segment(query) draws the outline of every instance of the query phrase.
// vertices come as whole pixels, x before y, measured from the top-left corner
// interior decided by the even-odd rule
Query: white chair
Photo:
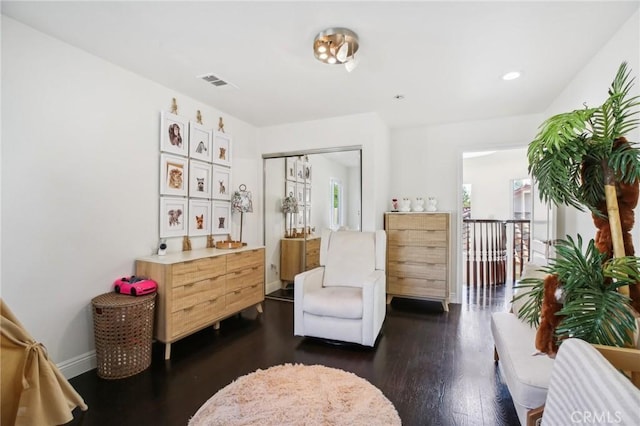
[[[561,345],[553,365],[546,402],[539,410],[542,415],[542,426],[560,426],[576,424],[611,424],[633,426],[640,425],[640,389],[636,388],[630,379],[616,369],[632,372],[640,371],[640,352],[636,349],[620,348],[590,344],[578,339],[567,339]],[[527,423],[533,425],[537,424],[537,419],[533,415]]]
[[[386,246],[386,235],[384,231],[367,232],[349,231],[334,232],[327,230],[322,233],[320,251],[320,267],[296,275],[294,282],[294,335],[299,336],[307,336],[356,343],[367,346],[374,346],[386,314],[386,280],[385,276]]]

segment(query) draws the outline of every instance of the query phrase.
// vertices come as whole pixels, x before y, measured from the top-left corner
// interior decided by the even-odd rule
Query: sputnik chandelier
[[[344,64],[348,72],[352,71],[357,64],[355,60],[355,54],[359,48],[359,40],[356,33],[346,28],[329,28],[319,33],[315,38],[313,47],[315,57],[320,61],[327,64]]]

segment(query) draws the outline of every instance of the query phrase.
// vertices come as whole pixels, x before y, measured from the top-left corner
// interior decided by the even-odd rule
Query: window
[[[344,222],[343,217],[343,189],[342,182],[338,179],[334,178],[330,178],[330,191],[331,197],[330,220],[330,225],[332,230],[338,230],[342,226]]]

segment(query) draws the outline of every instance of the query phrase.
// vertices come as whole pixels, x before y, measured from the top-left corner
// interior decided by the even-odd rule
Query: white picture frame
[[[296,191],[296,182],[292,181],[286,181],[285,184],[285,197],[291,196],[296,197],[297,192]]]
[[[304,194],[304,204],[306,205],[310,205],[311,203],[311,193],[312,189],[311,186],[307,185],[305,185]]]
[[[304,208],[300,208],[296,218],[296,226],[298,227],[302,227],[306,226],[304,224],[305,210]]]
[[[298,183],[296,185],[296,189],[295,196],[298,201],[299,206],[300,205],[305,205],[305,201],[304,192],[305,188],[304,184]]]
[[[189,123],[189,154],[190,158],[210,163],[212,162],[213,144],[213,130],[191,120]]]
[[[227,201],[217,201],[212,201],[212,206],[211,234],[216,235],[226,234],[230,234],[231,226],[231,203]]]
[[[188,162],[187,158],[168,154],[166,153],[161,153],[160,160],[160,195],[187,196],[188,180]]]
[[[304,183],[305,179],[304,178],[304,165],[303,161],[297,160],[296,163],[296,181],[302,183]]]
[[[160,225],[160,238],[166,238],[183,236],[187,235],[188,223],[188,203],[186,198],[172,197],[163,197],[160,197],[159,223]]]
[[[285,179],[288,181],[294,181],[294,183],[297,179],[296,174],[296,157],[287,157],[285,160]]]
[[[231,186],[231,169],[223,166],[214,165],[212,175],[213,175],[211,187],[212,191],[212,198],[218,200],[231,200],[231,195],[232,191]]]
[[[189,160],[189,197],[211,199],[212,195],[212,184],[213,180],[212,175],[212,166],[211,164],[195,160]]]
[[[212,204],[210,200],[191,199],[189,200],[188,217],[188,236],[200,236],[209,235],[211,228],[211,217]]]
[[[215,164],[230,167],[232,163],[232,137],[220,131],[214,131],[213,136],[214,140],[213,143],[212,162]]]
[[[312,176],[312,167],[310,163],[306,162],[302,164],[304,165],[303,166],[304,182],[307,184],[311,184]]]
[[[189,152],[188,148],[189,144],[188,119],[165,111],[161,111],[160,128],[160,151],[187,157]]]

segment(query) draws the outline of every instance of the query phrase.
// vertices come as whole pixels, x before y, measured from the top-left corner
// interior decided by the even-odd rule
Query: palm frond
[[[544,280],[537,278],[526,278],[519,281],[519,283],[513,288],[518,290],[512,299],[511,303],[524,298],[525,301],[518,311],[518,317],[529,324],[531,327],[538,328],[540,321],[540,316],[544,290]]]
[[[556,336],[561,340],[568,337],[576,337],[592,343],[614,346],[623,346],[632,343],[632,333],[635,329],[636,322],[626,296],[615,291],[589,287],[575,289],[566,297],[564,307],[556,314],[565,316],[556,329]]]
[[[628,144],[622,144],[612,150],[609,157],[608,164],[622,182],[628,183],[632,183],[640,178],[640,151],[636,145],[627,143]]]

